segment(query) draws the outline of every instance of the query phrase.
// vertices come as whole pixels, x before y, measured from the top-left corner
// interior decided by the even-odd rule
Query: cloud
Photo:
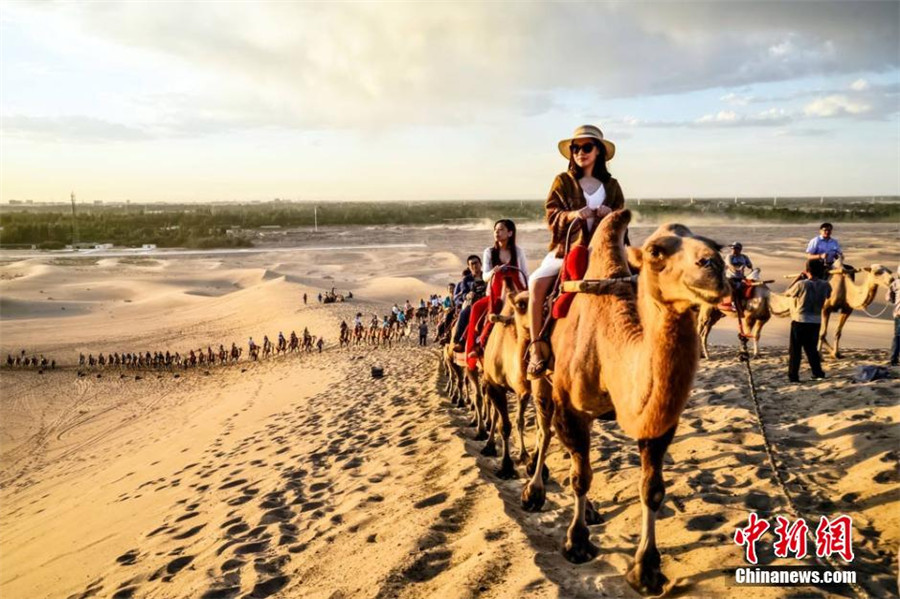
[[[813,117],[831,117],[841,115],[860,115],[871,111],[872,107],[870,105],[858,100],[851,99],[844,95],[832,95],[819,98],[808,104],[804,107],[803,111],[806,116]]]
[[[11,115],[0,118],[0,129],[3,135],[55,141],[116,142],[150,139],[150,135],[142,129],[99,119],[79,116],[49,117],[37,117],[21,115]]]
[[[869,89],[869,83],[864,79],[860,78],[853,82],[850,86],[851,89],[855,91],[864,91]]]
[[[900,4],[892,2],[838,3],[676,3],[525,4],[510,12],[508,5],[490,3],[467,5],[465,11],[449,3],[396,4],[188,3],[177,7],[163,3],[74,3],[14,5],[21,22],[38,27],[49,17],[81,34],[148,56],[147,79],[166,76],[166,68],[193,71],[197,85],[176,95],[163,93],[136,99],[157,116],[156,133],[177,136],[203,135],[215,131],[269,127],[310,130],[354,128],[372,130],[403,126],[496,123],[515,117],[534,117],[561,110],[561,98],[572,92],[601,99],[662,95],[785,80],[816,75],[883,71],[899,67],[896,42],[900,33]],[[722,99],[736,108],[757,101],[752,97],[729,94]],[[703,125],[725,124],[724,120],[708,120]],[[753,116],[734,120],[749,124]]]
[[[755,100],[754,99],[753,96],[741,95],[737,94],[733,92],[731,92],[721,97],[720,96],[720,100],[728,104],[736,106],[745,106]]]

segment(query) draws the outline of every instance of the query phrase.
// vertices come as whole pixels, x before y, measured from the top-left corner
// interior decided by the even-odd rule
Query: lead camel
[[[612,412],[623,431],[638,442],[641,464],[642,532],[634,560],[625,577],[631,586],[643,594],[659,594],[667,586],[655,540],[655,521],[665,495],[661,464],[691,390],[700,355],[695,312],[696,305],[716,304],[729,294],[718,244],[693,234],[683,225],[663,225],[639,249],[627,254],[623,239],[631,213],[622,209],[605,218],[594,237],[590,264],[584,279],[627,278],[633,270],[640,270],[636,287],[626,282],[614,284],[603,294],[577,294],[566,317],[558,321],[550,339],[555,356],[551,381],[545,378],[533,382],[532,392],[537,399],[541,432],[536,468],[521,497],[526,509],[539,509],[544,501],[542,473],[549,437],[549,417],[552,412],[555,428],[571,459],[571,486],[575,501],[574,517],[568,530],[563,553],[569,561],[580,563],[594,558],[599,550],[591,543],[585,518],[592,477],[589,452],[592,421]]]

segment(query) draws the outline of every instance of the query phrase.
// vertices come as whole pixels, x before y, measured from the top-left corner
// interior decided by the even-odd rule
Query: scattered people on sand
[[[801,351],[805,353],[814,379],[825,378],[818,349],[818,344],[821,321],[822,308],[831,291],[831,285],[824,279],[826,275],[824,263],[821,259],[813,258],[807,261],[805,270],[783,295],[794,300],[791,305],[791,327],[789,345],[789,360],[788,377],[790,382],[799,382],[799,371],[801,359]]]
[[[893,337],[890,360],[890,365],[895,366],[900,365],[900,266],[898,266],[896,275],[893,279],[887,295],[887,301],[893,304],[894,333]]]
[[[322,353],[322,350],[324,345],[324,341],[322,337],[320,337],[317,342],[316,345],[319,353]]]
[[[318,302],[321,303],[322,303],[323,299],[322,292],[318,293]]]
[[[471,360],[470,369],[475,367],[475,360],[482,355],[484,346],[491,327],[486,315],[499,313],[506,295],[506,282],[522,290],[526,287],[528,278],[527,263],[523,249],[517,245],[516,227],[514,221],[507,219],[496,220],[493,228],[494,244],[485,249],[482,260],[483,268],[483,279],[488,287],[486,296],[475,301],[472,305],[466,339],[466,349],[467,359]]]
[[[543,311],[544,303],[562,267],[566,247],[579,243],[587,244],[596,225],[611,212],[624,207],[624,197],[620,186],[607,169],[606,162],[612,159],[615,153],[615,145],[605,139],[600,129],[591,125],[584,125],[577,128],[571,137],[558,142],[558,150],[568,161],[568,170],[556,176],[545,204],[546,220],[551,232],[550,250],[529,280],[530,299],[529,312],[532,343],[528,368],[528,378],[537,378],[545,373],[550,356],[550,345],[542,334],[544,326]]]
[[[828,222],[820,224],[819,235],[809,241],[806,251],[807,257],[811,259],[818,259],[823,261],[827,271],[831,269],[836,259],[843,258],[842,250],[838,241],[832,237],[833,225]]]
[[[303,295],[303,299],[304,305],[307,305],[307,301],[308,297],[307,298],[307,293],[304,292]]]

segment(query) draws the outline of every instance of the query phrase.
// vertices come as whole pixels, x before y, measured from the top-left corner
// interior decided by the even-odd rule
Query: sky
[[[598,125],[618,149],[609,167],[629,199],[659,197],[712,197],[900,195],[900,1],[873,1],[513,3],[409,2],[312,3],[272,2],[4,2],[0,9],[0,200],[66,201],[73,190],[82,201],[374,200],[542,199],[566,164],[556,145],[582,123]]]

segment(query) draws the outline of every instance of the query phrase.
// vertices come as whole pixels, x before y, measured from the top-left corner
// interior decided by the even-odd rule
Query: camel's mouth
[[[686,286],[691,292],[701,303],[705,303],[711,305],[718,305],[727,295],[727,291],[724,287],[715,289],[704,288],[686,284]]]

